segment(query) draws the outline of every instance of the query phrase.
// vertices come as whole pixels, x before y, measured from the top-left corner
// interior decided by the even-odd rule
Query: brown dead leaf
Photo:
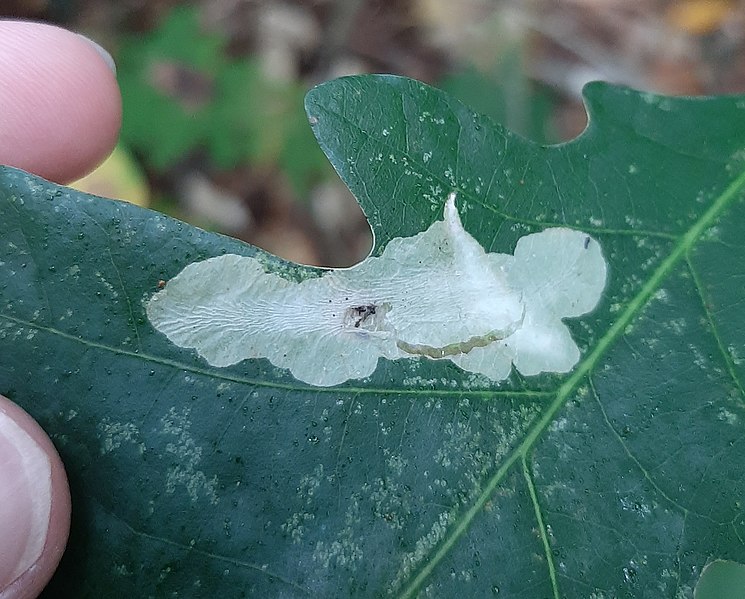
[[[704,35],[709,34],[719,29],[722,23],[734,12],[735,8],[732,3],[726,0],[686,0],[674,3],[668,8],[666,16],[670,25],[694,35]]]

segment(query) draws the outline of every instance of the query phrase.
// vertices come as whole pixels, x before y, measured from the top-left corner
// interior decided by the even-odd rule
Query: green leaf
[[[745,562],[745,412],[744,373],[745,221],[745,98],[673,99],[595,83],[586,90],[590,127],[579,139],[547,148],[517,137],[438,91],[405,78],[368,76],[342,79],[318,87],[307,96],[306,108],[322,148],[360,201],[376,233],[375,255],[392,237],[414,235],[439,218],[446,193],[456,189],[466,229],[490,251],[511,252],[519,236],[554,225],[576,227],[598,238],[609,264],[609,284],[596,312],[569,323],[583,358],[570,375],[517,376],[499,384],[465,375],[457,367],[439,361],[381,361],[373,377],[332,388],[309,388],[262,359],[216,369],[155,333],[144,315],[143,302],[189,263],[226,252],[256,256],[256,249],[135,207],[86,196],[4,167],[0,178],[0,392],[23,405],[50,432],[69,470],[74,506],[72,539],[49,596],[400,597],[691,597],[703,567],[716,558]],[[284,273],[288,265],[265,255],[268,267]]]
[[[197,11],[189,7],[176,7],[157,29],[146,35],[126,36],[117,55],[118,75],[124,108],[121,135],[125,143],[143,153],[152,165],[160,169],[168,167],[201,144],[211,131],[211,105],[214,101],[214,79],[222,73],[225,67],[224,51],[227,41],[221,36],[202,30],[199,24]]]
[[[305,195],[313,182],[329,175],[328,164],[315,142],[302,109],[303,86],[295,82],[274,80],[265,73],[257,60],[232,60],[228,54],[228,40],[223,36],[200,27],[198,9],[183,6],[174,8],[160,26],[148,34],[126,37],[117,56],[118,74],[124,105],[121,137],[126,143],[141,153],[151,166],[162,170],[201,148],[206,149],[210,159],[218,168],[231,168],[245,161],[262,167],[279,165],[298,195]]]
[[[301,85],[268,79],[257,62],[244,61],[227,66],[220,74],[217,83],[217,99],[212,108],[212,119],[207,142],[211,157],[217,165],[224,168],[233,166],[241,160],[249,160],[253,165],[269,166],[276,164],[280,167],[299,196],[306,195],[312,181],[329,176],[328,163],[316,144],[302,109],[302,98],[305,92]]]

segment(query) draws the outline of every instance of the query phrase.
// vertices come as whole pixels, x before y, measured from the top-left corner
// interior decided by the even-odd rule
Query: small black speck
[[[587,237],[585,237],[584,244],[584,249],[588,249],[591,239],[589,236]]]

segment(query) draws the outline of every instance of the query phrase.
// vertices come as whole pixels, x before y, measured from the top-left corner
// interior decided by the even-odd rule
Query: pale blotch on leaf
[[[500,381],[508,376],[513,365],[523,376],[546,372],[569,372],[580,358],[579,350],[562,319],[587,313],[596,307],[605,285],[607,266],[598,243],[585,233],[565,228],[552,228],[519,238],[513,254],[487,253],[463,227],[451,193],[445,205],[444,220],[435,222],[426,230],[412,237],[392,239],[379,257],[369,257],[354,268],[328,271],[319,277],[296,282],[265,271],[261,262],[255,258],[229,254],[190,264],[147,302],[146,311],[153,326],[177,346],[195,349],[211,366],[226,367],[251,358],[266,358],[275,366],[288,369],[296,379],[317,386],[330,386],[372,375],[380,358],[450,360],[462,369]]]

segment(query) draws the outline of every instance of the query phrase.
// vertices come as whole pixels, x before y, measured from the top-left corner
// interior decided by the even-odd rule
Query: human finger
[[[108,155],[116,142],[121,120],[121,100],[113,67],[91,41],[77,34],[51,25],[21,21],[0,20],[0,163],[24,169],[56,182],[64,183],[79,178],[91,170]]]
[[[31,416],[6,398],[0,396],[0,599],[34,599],[47,584],[58,564],[64,550],[69,532],[71,504],[68,484],[63,465],[50,439]]]

